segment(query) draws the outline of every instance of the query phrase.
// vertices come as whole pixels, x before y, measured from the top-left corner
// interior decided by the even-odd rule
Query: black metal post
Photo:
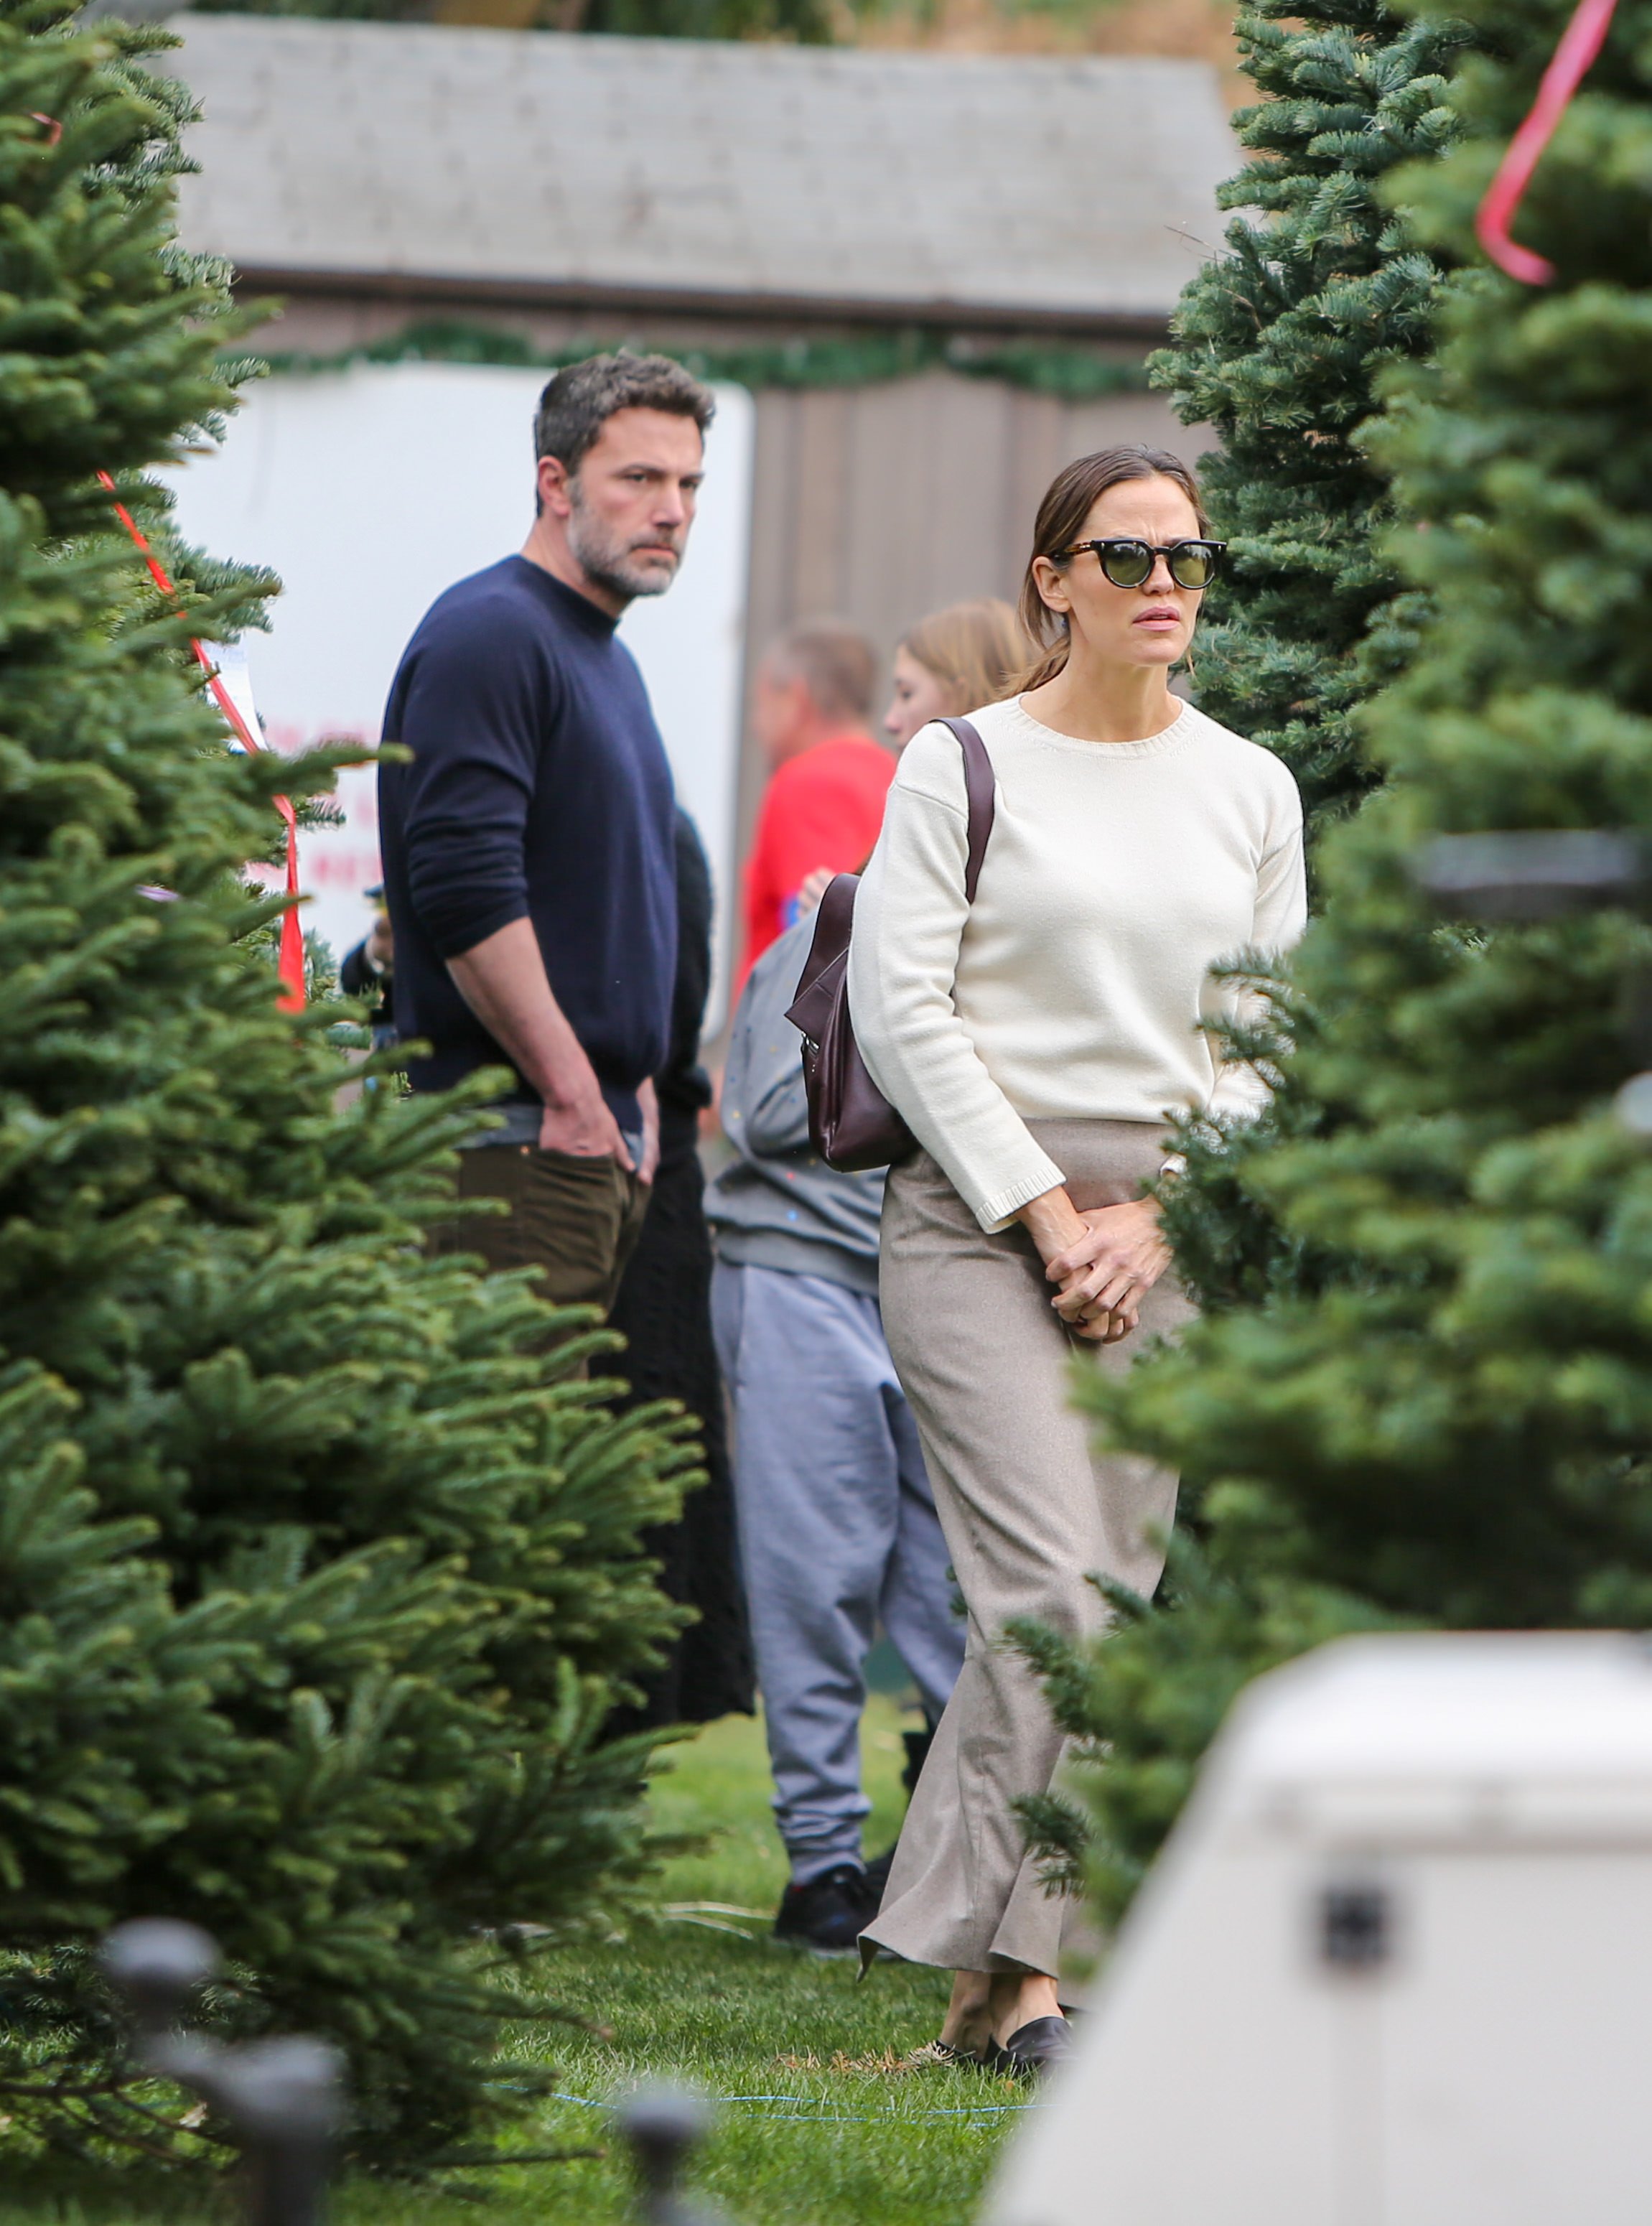
[[[1449,912],[1480,921],[1535,921],[1614,906],[1643,911],[1652,887],[1646,849],[1637,836],[1615,830],[1496,831],[1437,836],[1423,846],[1412,868],[1415,880]]]
[[[641,2214],[646,2226],[721,2226],[716,2213],[695,2207],[683,2192],[683,2182],[688,2161],[710,2127],[710,2110],[702,2098],[685,2089],[658,2085],[637,2091],[620,2106],[615,2115],[620,2130],[632,2150],[639,2186]]]
[[[1484,923],[1537,922],[1616,906],[1644,918],[1652,911],[1652,855],[1641,836],[1620,830],[1506,830],[1437,836],[1423,847],[1411,864],[1414,879],[1451,914]],[[1644,1069],[1652,1068],[1652,970],[1642,960],[1628,968],[1623,994],[1622,1033],[1631,1058]],[[1631,1074],[1617,1094],[1617,1112],[1623,1124],[1637,1135],[1652,1136],[1652,1071]]]
[[[343,2058],[328,2043],[302,2037],[274,2038],[228,2048],[183,2024],[200,1989],[219,1973],[223,1962],[215,1942],[195,1926],[168,1920],[137,1920],[120,1926],[103,1943],[102,1967],[133,2019],[141,2064],[196,2093],[228,2120],[240,2140],[249,2179],[248,2226],[323,2226],[327,2191],[343,2114]]]

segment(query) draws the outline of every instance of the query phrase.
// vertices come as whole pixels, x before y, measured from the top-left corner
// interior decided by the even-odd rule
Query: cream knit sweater
[[[995,819],[973,908],[963,899],[967,810],[961,747],[944,726],[925,726],[905,749],[886,804],[882,831],[858,894],[848,983],[856,1038],[871,1075],[988,1231],[1004,1226],[1021,1205],[1061,1182],[1064,1174],[1028,1133],[1027,1119],[1072,1117],[1160,1123],[1172,1108],[1253,1116],[1266,1093],[1254,1070],[1222,1062],[1201,1024],[1235,1007],[1236,993],[1210,981],[1211,966],[1249,948],[1282,949],[1298,939],[1306,919],[1301,812],[1294,780],[1281,761],[1187,705],[1167,730],[1141,742],[1102,745],[1058,735],[1010,701],[972,714],[996,773]]]

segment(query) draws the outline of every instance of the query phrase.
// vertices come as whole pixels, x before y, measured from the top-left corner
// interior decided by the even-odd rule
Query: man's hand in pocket
[[[581,1091],[575,1102],[543,1107],[538,1140],[540,1148],[584,1157],[611,1156],[630,1172],[635,1165],[613,1115],[592,1075],[588,1092]]]

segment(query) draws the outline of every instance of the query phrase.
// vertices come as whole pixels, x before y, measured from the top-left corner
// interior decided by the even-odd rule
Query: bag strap
[[[991,761],[978,732],[968,718],[946,717],[938,722],[951,729],[962,747],[968,805],[968,841],[964,888],[967,903],[973,905],[982,862],[994,824],[995,780]]]

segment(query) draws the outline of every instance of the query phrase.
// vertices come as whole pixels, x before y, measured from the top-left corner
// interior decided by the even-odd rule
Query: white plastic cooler
[[[1125,1925],[1071,2064],[1028,2115],[988,2196],[986,2226],[1648,2226],[1652,2220],[1652,1650],[1629,1636],[1571,1634],[1387,1636],[1340,1642],[1258,1682],[1234,1710],[1180,1823]]]

